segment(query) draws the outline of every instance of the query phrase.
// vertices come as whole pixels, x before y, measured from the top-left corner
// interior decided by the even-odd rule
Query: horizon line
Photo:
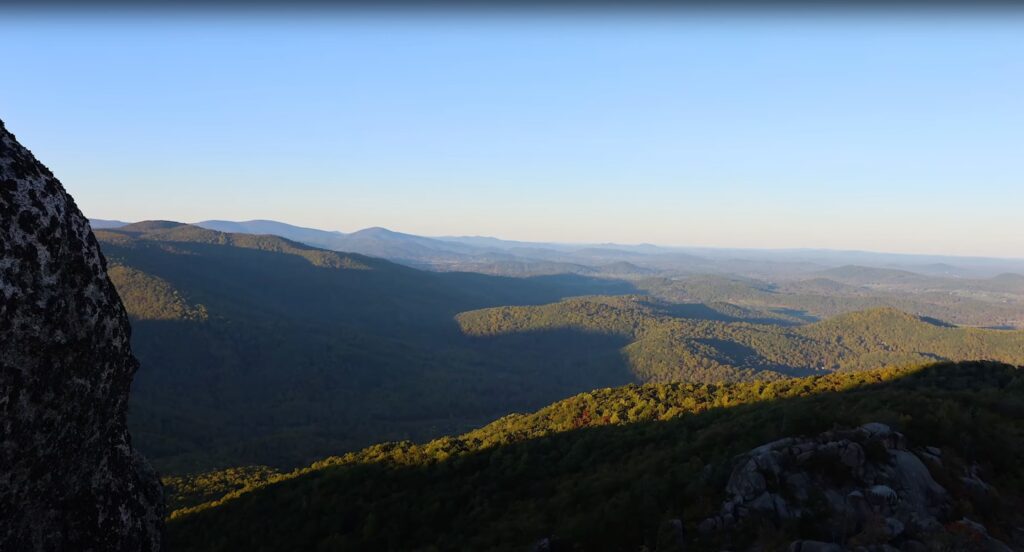
[[[136,221],[126,221],[119,218],[110,219],[95,217],[88,217],[90,224],[92,220],[130,224],[158,221],[173,222],[195,226],[208,222],[225,222],[238,224],[256,222],[267,222],[286,225],[301,229],[348,235],[371,229],[380,229],[399,234],[430,239],[489,239],[506,242],[514,242],[539,245],[587,246],[653,247],[666,249],[691,250],[748,251],[769,253],[802,252],[828,252],[837,253],[919,257],[933,257],[959,259],[1014,261],[1024,262],[1024,257],[983,255],[960,255],[944,253],[925,253],[882,251],[859,249],[843,249],[839,248],[790,246],[782,247],[758,247],[750,246],[736,247],[705,245],[692,245],[662,244],[651,242],[625,243],[615,242],[535,241],[505,238],[495,236],[463,234],[431,235],[410,233],[381,226],[369,226],[351,231],[333,230],[299,225],[274,219],[258,218],[242,220],[216,219],[208,219],[192,222],[185,222],[169,219],[147,219]]]

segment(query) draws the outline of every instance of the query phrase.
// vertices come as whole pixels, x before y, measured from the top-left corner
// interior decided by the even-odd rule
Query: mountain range
[[[762,250],[656,246],[649,244],[630,245],[614,244],[577,244],[513,241],[490,237],[470,236],[425,237],[374,227],[347,233],[302,227],[271,220],[230,221],[224,220],[205,220],[193,225],[224,232],[275,235],[324,249],[359,253],[430,270],[465,270],[498,274],[529,275],[599,270],[604,265],[622,262],[632,263],[644,269],[668,274],[689,273],[724,273],[773,278],[805,277],[814,272],[850,265],[910,271],[925,275],[953,278],[990,278],[1006,272],[1024,274],[1024,259],[1008,259],[879,253],[852,251],[801,249]],[[127,224],[119,221],[95,219],[97,228],[113,228]]]
[[[1024,363],[1024,330],[969,327],[1020,323],[1021,276],[1010,272],[970,279],[864,265],[815,266],[785,280],[734,272],[691,272],[671,268],[650,248],[496,246],[490,239],[428,239],[376,229],[345,235],[306,234],[302,241],[266,233],[292,231],[272,224],[222,231],[170,221],[146,221],[94,231],[108,262],[108,272],[133,322],[132,346],[142,365],[133,385],[128,420],[135,444],[162,472],[172,509],[167,536],[176,550],[393,549],[591,549],[704,550],[822,546],[832,542],[878,546],[992,550],[1015,541],[1022,481],[1016,456],[1024,435],[1019,364]],[[815,456],[805,468],[786,460],[764,499],[738,490],[762,480],[739,469],[746,457],[794,453],[778,443],[807,443]],[[851,514],[829,496],[874,492],[880,481],[897,486],[906,506]],[[481,263],[481,247],[495,255],[532,254],[501,261],[528,266],[512,277],[442,268],[441,259],[469,255]],[[308,244],[330,238],[335,246],[397,252],[405,262]],[[530,275],[545,254],[557,274]],[[671,262],[704,262],[687,253],[668,253]],[[855,461],[829,451],[858,445]],[[913,495],[905,480],[937,490]],[[856,520],[854,525],[832,530],[829,520]],[[924,476],[917,465],[942,457]],[[797,510],[762,509],[764,500]]]
[[[1024,328],[1024,261],[954,257],[921,256],[809,250],[730,250],[670,248],[648,245],[527,243],[483,237],[423,237],[373,227],[348,234],[300,227],[274,221],[258,220],[242,222],[206,221],[193,225],[219,231],[259,235],[274,235],[319,248],[380,258],[415,268],[437,272],[464,272],[517,277],[571,275],[624,282],[643,292],[673,302],[726,302],[751,308],[781,312],[806,322],[852,311],[888,306],[961,325],[998,328]]]
[[[339,451],[353,450],[379,440],[420,440],[463,431],[508,413],[536,408],[581,391],[631,383],[681,381],[702,382],[770,379],[938,360],[992,359],[1024,363],[1024,332],[965,328],[891,308],[848,309],[819,321],[790,310],[718,300],[685,301],[664,299],[682,290],[691,295],[725,292],[749,303],[763,295],[781,295],[757,280],[713,276],[680,280],[599,277],[574,274],[522,277],[420,270],[374,257],[321,249],[274,235],[228,233],[170,221],[149,221],[95,232],[109,263],[109,273],[133,321],[133,346],[144,367],[135,380],[129,421],[136,443],[164,473],[179,474],[253,463],[287,469]]]
[[[162,470],[176,472],[256,462],[284,466],[307,462],[333,450],[349,450],[380,439],[425,438],[471,427],[512,410],[537,407],[577,391],[624,382],[618,358],[585,363],[595,338],[586,335],[570,336],[558,361],[546,363],[532,355],[495,355],[493,347],[463,335],[453,317],[463,311],[508,304],[541,304],[574,295],[627,292],[634,288],[623,282],[570,275],[515,278],[421,271],[380,259],[319,249],[275,236],[224,233],[173,222],[153,221],[95,232],[109,263],[108,271],[133,321],[133,347],[144,366],[134,382],[130,423],[136,441]]]
[[[1024,314],[1024,280],[1015,261],[874,255],[860,252],[708,250],[651,246],[539,244],[474,237],[427,238],[374,227],[347,235],[273,222],[96,221],[92,229],[57,180],[0,125],[3,296],[9,345],[2,350],[5,470],[0,473],[0,548],[100,550],[630,550],[662,552],[729,550],[845,551],[1024,550]]]

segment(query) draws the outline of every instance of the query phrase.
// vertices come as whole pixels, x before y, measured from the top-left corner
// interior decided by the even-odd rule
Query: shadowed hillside
[[[500,307],[462,313],[457,318],[464,332],[488,340],[501,340],[507,335],[569,329],[616,336],[631,341],[622,351],[638,381],[700,381],[709,382],[804,375],[823,372],[874,368],[885,365],[910,364],[940,360],[990,359],[1013,363],[1024,363],[1024,331],[1002,331],[950,327],[888,308],[849,313],[824,321],[796,327],[776,324],[755,324],[722,316],[710,319],[681,318],[678,306],[641,296],[619,297],[582,297],[542,306]]]
[[[456,438],[442,438],[424,445],[393,443],[326,460],[226,498],[171,515],[170,538],[178,550],[338,550],[349,549],[524,550],[544,537],[581,550],[666,550],[664,524],[678,519],[679,536],[691,550],[745,549],[754,544],[777,550],[797,538],[828,539],[809,511],[806,524],[742,524],[725,533],[697,528],[719,511],[739,453],[783,437],[816,435],[829,430],[884,422],[907,437],[910,446],[942,459],[927,469],[952,497],[952,506],[940,516],[951,524],[912,534],[930,548],[978,550],[974,534],[952,523],[961,517],[983,525],[991,536],[1011,543],[1019,519],[1022,468],[1018,460],[1024,452],[1024,381],[1016,367],[991,363],[966,363],[871,371],[792,380],[725,385],[655,384],[593,391],[556,403],[531,415],[513,415]],[[861,533],[851,533],[850,542],[891,542],[902,548],[911,536],[875,535],[867,525]],[[870,462],[884,461],[878,452],[868,451]],[[983,474],[986,492],[972,482]]]
[[[176,473],[251,463],[292,467],[336,451],[351,450],[381,439],[422,439],[464,430],[514,410],[535,407],[589,388],[627,383],[631,378],[616,350],[625,343],[613,343],[605,360],[591,363],[598,339],[571,330],[545,339],[544,352],[558,344],[563,353],[552,360],[528,353],[498,357],[490,347],[463,336],[454,320],[455,313],[484,306],[542,303],[584,293],[630,291],[627,284],[579,277],[503,278],[461,273],[428,273],[365,256],[321,250],[274,236],[228,234],[167,221],[150,221],[96,233],[112,266],[111,276],[133,319],[133,347],[145,367],[134,383],[130,419],[136,444],[165,472]]]
[[[1023,358],[1020,332],[990,332],[939,327],[889,309],[798,327],[799,317],[727,304],[673,304],[640,297],[591,296],[550,304],[570,295],[631,292],[630,283],[571,275],[522,278],[427,272],[360,255],[318,249],[275,236],[225,233],[167,221],[152,221],[96,232],[112,265],[111,276],[134,320],[133,347],[146,368],[135,381],[129,420],[139,447],[166,473],[179,474],[247,464],[264,464],[286,469],[338,451],[352,450],[382,440],[421,440],[465,430],[512,411],[532,409],[586,389],[640,382],[751,380],[946,359],[989,358],[1013,363]]]

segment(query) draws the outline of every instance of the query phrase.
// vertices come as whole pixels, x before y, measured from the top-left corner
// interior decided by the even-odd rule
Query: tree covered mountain
[[[763,279],[717,274],[698,274],[675,278],[655,277],[633,280],[638,288],[651,295],[673,302],[705,303],[712,302],[727,302],[747,307],[785,313],[808,320],[830,317],[855,311],[884,307],[892,307],[913,314],[935,318],[959,325],[982,327],[1024,328],[1024,288],[1018,288],[1016,275],[1012,274],[985,279],[956,279],[919,276],[904,279],[905,272],[848,267],[841,270],[773,281]],[[875,275],[880,273],[885,276],[860,278],[865,274]]]
[[[466,272],[519,277],[572,274],[629,281],[649,293],[671,301],[696,303],[727,302],[753,308],[781,311],[806,319],[823,318],[849,312],[885,306],[962,325],[1024,328],[1024,262],[1018,260],[881,254],[850,251],[784,250],[772,251],[666,247],[650,245],[533,243],[482,237],[426,237],[375,227],[347,233],[302,227],[270,220],[233,221],[211,220],[195,223],[201,227],[231,233],[279,236],[318,248],[368,255],[427,270]],[[124,223],[96,220],[99,225]]]
[[[129,223],[117,220],[113,220],[90,218],[89,222],[92,229],[104,229],[115,228],[128,225]]]
[[[538,541],[569,550],[663,550],[780,549],[801,538],[851,545],[895,546],[901,549],[996,550],[993,538],[1019,545],[1024,468],[1018,460],[1024,453],[1024,380],[1018,367],[976,362],[843,373],[799,379],[721,385],[673,383],[600,389],[560,401],[532,414],[508,416],[475,431],[422,444],[390,443],[327,459],[287,474],[260,474],[251,470],[168,481],[170,489],[194,503],[234,487],[226,496],[175,511],[169,522],[169,537],[176,550],[525,550]],[[941,490],[934,524],[879,531],[872,515],[884,515],[884,503],[858,525],[831,534],[823,521],[833,506],[827,501],[812,502],[799,521],[788,522],[773,513],[720,531],[705,521],[717,515],[741,472],[744,451],[768,450],[758,445],[866,424],[873,431],[885,424],[902,433],[888,445],[902,449],[862,448],[859,460],[825,454],[806,468],[823,478],[811,492],[829,493],[848,485],[851,467],[873,462],[898,477],[925,478]],[[886,489],[909,500],[913,489]]]
[[[327,249],[333,249],[334,241],[344,236],[342,232],[321,230],[296,226],[272,220],[253,220],[240,222],[220,220],[207,220],[195,224],[195,226],[227,233],[244,234],[273,235],[310,245]]]
[[[516,409],[533,408],[589,388],[626,383],[631,378],[614,351],[603,364],[591,362],[594,337],[567,331],[547,338],[563,346],[560,357],[546,360],[531,355],[495,356],[491,347],[464,336],[453,318],[460,311],[494,305],[542,303],[581,293],[629,291],[630,286],[619,282],[578,277],[500,278],[476,274],[424,272],[379,259],[319,249],[274,236],[230,234],[167,221],[151,221],[95,232],[111,265],[111,277],[133,320],[133,347],[143,365],[134,384],[129,420],[135,441],[163,472],[175,473],[250,463],[292,467],[336,451],[350,450],[384,439],[423,439],[472,427]]]
[[[692,381],[713,382],[794,376],[825,372],[873,368],[886,365],[913,364],[937,360],[991,359],[1011,363],[1024,363],[1024,331],[1005,331],[950,327],[887,307],[845,314],[820,322],[799,326],[753,323],[739,317],[746,313],[720,309],[717,317],[690,318],[679,306],[642,296],[574,298],[543,306],[506,306],[466,312],[457,316],[463,331],[485,340],[535,332],[574,330],[619,337],[630,342],[622,350],[637,381]]]
[[[463,431],[510,412],[535,408],[580,391],[635,382],[731,381],[781,377],[945,359],[989,358],[1014,363],[1024,359],[1022,332],[949,328],[889,309],[856,313],[809,325],[790,313],[719,303],[669,303],[648,297],[592,295],[636,291],[629,282],[575,275],[515,278],[463,273],[421,271],[379,259],[321,249],[271,235],[231,234],[168,221],[150,221],[95,232],[110,263],[110,275],[134,321],[133,347],[143,364],[134,386],[129,422],[138,445],[163,472],[179,474],[249,464],[290,468],[339,451],[352,450],[382,440],[422,440]]]
[[[442,268],[469,263],[480,264],[513,260],[513,256],[501,253],[496,248],[482,248],[452,240],[444,240],[397,232],[382,227],[370,227],[350,233],[334,232],[296,226],[269,220],[256,220],[239,222],[216,220],[209,220],[196,223],[197,227],[232,233],[277,235],[288,239],[330,250],[358,252],[419,268]]]
[[[794,282],[824,278],[861,287],[895,287],[904,291],[939,289],[966,292],[976,291],[1024,293],[1019,281],[1024,278],[1024,260],[872,253],[853,251],[807,250],[750,250],[611,244],[575,244],[513,241],[487,237],[427,237],[374,227],[347,233],[302,227],[271,220],[230,221],[206,220],[195,224],[205,228],[232,233],[271,234],[325,249],[355,252],[432,270],[458,270],[510,275],[570,273],[611,265],[619,265],[618,275],[637,279],[653,275],[671,278],[683,276],[745,276],[771,282]],[[96,220],[94,226],[103,227],[117,221]],[[1007,287],[1000,280],[1006,278],[1018,280]]]
[[[821,532],[788,522],[767,526],[745,521],[727,531],[698,531],[723,510],[735,455],[777,438],[818,433],[873,422],[887,423],[916,443],[940,448],[950,464],[933,474],[956,499],[942,516],[971,516],[1003,541],[1012,536],[1022,474],[996,452],[1017,455],[1021,440],[1022,386],[1017,368],[992,362],[920,366],[925,362],[982,358],[1014,364],[1024,363],[1024,332],[963,328],[889,308],[868,309],[809,323],[801,312],[722,302],[674,302],[639,294],[643,281],[566,275],[520,278],[419,270],[364,255],[325,250],[272,235],[231,234],[168,221],[150,221],[95,232],[110,265],[110,275],[133,321],[133,347],[143,366],[135,380],[129,420],[134,442],[164,472],[173,500],[169,539],[179,550],[521,549],[542,538],[583,549],[665,549],[665,528],[697,550],[754,545],[774,548],[797,538],[821,538]],[[714,291],[725,281],[733,294],[773,292],[759,279],[708,280],[698,284]],[[959,476],[977,467],[1001,494],[972,495]],[[956,543],[959,533],[945,530],[913,537]]]

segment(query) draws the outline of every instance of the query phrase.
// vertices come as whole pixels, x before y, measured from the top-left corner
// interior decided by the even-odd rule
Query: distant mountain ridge
[[[93,219],[89,219],[90,224],[93,229],[102,229],[115,228],[127,225],[129,223],[117,220]]]
[[[253,234],[272,234],[311,245],[330,244],[332,239],[345,235],[340,232],[321,230],[301,227],[270,220],[253,220],[240,222],[217,220],[209,220],[194,224],[200,227],[223,232]]]
[[[932,277],[904,270],[861,266],[857,265],[845,265],[820,272],[820,276],[837,281],[841,283],[856,284],[903,283],[902,282],[927,280]]]
[[[573,275],[623,281],[658,297],[685,303],[730,303],[749,308],[774,310],[807,321],[862,309],[888,306],[961,325],[998,328],[1024,328],[1024,277],[1014,271],[1024,272],[1024,263],[955,266],[935,260],[973,263],[977,259],[875,255],[858,252],[795,250],[791,252],[660,247],[651,245],[533,243],[478,236],[462,237],[424,237],[375,226],[350,233],[307,228],[269,220],[234,221],[210,220],[191,226],[237,234],[272,235],[321,249],[379,258],[414,268],[439,272],[462,272],[518,277]],[[918,264],[895,266],[889,261],[914,258]],[[874,259],[876,264],[856,264]]]
[[[249,462],[289,466],[331,450],[345,450],[367,444],[370,431],[379,438],[423,438],[581,390],[636,381],[713,381],[773,377],[983,354],[1002,360],[1021,361],[1020,333],[942,328],[893,310],[870,311],[806,326],[799,314],[715,301],[667,302],[640,296],[617,298],[608,295],[639,292],[634,283],[615,274],[640,270],[628,262],[577,268],[591,273],[513,278],[470,273],[422,271],[371,256],[318,248],[275,235],[228,233],[171,221],[146,221],[95,232],[110,265],[110,274],[134,322],[133,347],[146,367],[136,379],[132,422],[137,441],[165,472]],[[777,288],[758,279],[707,277],[692,288],[772,296]],[[403,234],[368,228],[360,239],[404,240]]]
[[[502,273],[501,264],[516,262],[511,275],[565,273],[574,273],[573,264],[591,267],[623,261],[632,262],[648,270],[680,273],[733,273],[765,277],[808,275],[849,265],[909,272],[922,276],[953,278],[989,278],[1002,273],[1024,273],[1024,259],[1006,259],[811,249],[757,249],[662,246],[643,244],[528,242],[484,236],[448,236],[430,237],[404,233],[380,227],[371,227],[349,233],[304,227],[273,220],[257,219],[248,221],[206,220],[192,225],[231,233],[272,234],[322,248],[357,253],[384,258],[419,268],[453,271],[463,270]],[[116,220],[92,219],[95,228],[115,228],[127,224]],[[568,264],[556,267],[551,262]]]

